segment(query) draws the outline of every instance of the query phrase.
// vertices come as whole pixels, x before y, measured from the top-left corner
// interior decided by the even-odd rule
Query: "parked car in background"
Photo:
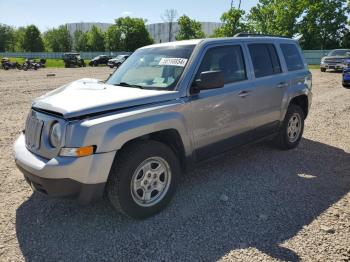
[[[342,83],[343,87],[348,88],[350,88],[350,58],[349,58],[345,59],[345,60],[343,72],[342,79]]]
[[[114,58],[109,60],[107,64],[110,68],[114,68],[114,67],[118,68],[121,64],[125,62],[125,60],[131,55],[120,55]]]
[[[350,49],[335,49],[328,53],[328,55],[322,58],[321,61],[320,68],[322,72],[326,72],[327,69],[339,70],[343,70],[344,66],[344,61],[345,59],[350,57]]]
[[[112,58],[110,56],[104,55],[100,55],[95,57],[89,62],[89,66],[90,66],[107,65],[108,61]]]
[[[79,53],[64,53],[62,58],[64,62],[66,68],[78,66],[79,67],[85,67],[86,65],[83,59],[81,58]]]
[[[105,194],[115,209],[131,217],[142,218],[151,216],[162,210],[170,201],[176,189],[181,173],[193,163],[215,156],[232,148],[263,139],[272,139],[281,150],[288,150],[297,147],[303,135],[304,121],[308,115],[312,99],[312,78],[297,41],[285,38],[250,35],[243,37],[180,41],[147,46],[139,49],[117,70],[105,82],[94,79],[82,79],[65,85],[34,100],[28,115],[25,129],[14,144],[15,162],[33,189],[50,196],[74,196],[86,203]],[[295,150],[290,155],[299,153]]]

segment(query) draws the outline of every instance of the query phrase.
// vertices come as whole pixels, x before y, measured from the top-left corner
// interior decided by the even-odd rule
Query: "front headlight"
[[[60,124],[57,122],[51,126],[51,128],[49,138],[50,144],[54,147],[56,148],[60,146],[61,142],[62,134],[62,130]]]

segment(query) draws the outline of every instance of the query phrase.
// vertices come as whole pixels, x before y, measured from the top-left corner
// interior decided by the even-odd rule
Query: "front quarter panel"
[[[96,153],[101,153],[115,151],[119,150],[124,144],[136,138],[159,131],[170,129],[175,129],[179,134],[182,140],[186,154],[190,154],[192,149],[191,141],[186,122],[187,117],[185,108],[186,104],[180,100],[177,100],[176,103],[165,104],[151,107],[152,108],[142,108],[129,111],[124,111],[109,115],[72,123],[68,129],[67,144],[71,147],[77,147],[89,145],[96,145],[97,149]]]

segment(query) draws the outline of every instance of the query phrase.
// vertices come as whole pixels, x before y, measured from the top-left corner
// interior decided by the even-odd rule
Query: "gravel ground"
[[[138,260],[165,261],[179,260],[184,261],[263,261],[284,260],[299,261],[350,261],[350,90],[341,88],[341,74],[313,71],[314,85],[313,89],[314,95],[313,107],[306,123],[304,138],[297,149],[286,152],[277,151],[266,142],[236,150],[199,165],[181,178],[179,188],[171,204],[165,211],[154,217],[143,221],[137,221],[125,218],[112,210],[109,204],[102,200],[88,206],[80,206],[73,200],[51,199],[32,192],[15,166],[12,154],[12,144],[23,127],[31,99],[72,80],[84,77],[106,78],[111,71],[106,68],[85,68],[81,69],[47,69],[36,71],[0,71],[1,112],[0,145],[0,261],[134,261]],[[46,77],[47,73],[56,73],[55,77]]]

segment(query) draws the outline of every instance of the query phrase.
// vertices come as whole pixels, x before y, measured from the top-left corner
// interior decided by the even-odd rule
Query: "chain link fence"
[[[65,53],[61,52],[0,52],[0,57],[11,57],[18,58],[16,57],[27,58],[35,58],[56,59],[61,59],[63,54]],[[327,54],[331,50],[304,50],[303,52],[306,60],[308,64],[313,65],[321,64],[320,63],[321,58]],[[107,55],[113,57],[123,54],[131,54],[128,52],[80,52],[81,57],[84,59],[91,59],[99,55]]]

